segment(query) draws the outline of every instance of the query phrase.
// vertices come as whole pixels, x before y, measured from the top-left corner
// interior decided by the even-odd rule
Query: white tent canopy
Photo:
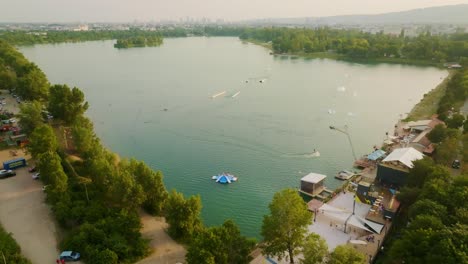
[[[366,231],[379,234],[384,226],[380,224],[364,219],[354,214],[354,216],[351,212],[334,207],[327,204],[324,204],[318,209],[322,212],[327,216],[334,219],[338,221],[342,224],[347,223],[347,224]]]
[[[413,168],[413,161],[423,159],[424,155],[422,153],[411,147],[407,148],[402,148],[396,149],[382,161],[385,162],[389,162],[396,161],[400,162],[409,168]]]

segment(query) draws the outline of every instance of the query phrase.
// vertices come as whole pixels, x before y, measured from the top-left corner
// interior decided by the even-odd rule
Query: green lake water
[[[65,83],[83,90],[91,107],[86,114],[95,122],[95,130],[105,145],[122,156],[143,160],[154,169],[163,171],[168,189],[175,188],[187,195],[200,194],[203,202],[202,220],[208,225],[220,224],[227,218],[235,219],[245,235],[259,237],[262,219],[275,192],[288,187],[297,188],[301,177],[310,172],[327,174],[326,185],[332,190],[342,183],[332,177],[339,171],[351,168],[353,157],[346,135],[329,129],[330,124],[340,128],[347,124],[357,155],[369,154],[374,146],[384,141],[386,132],[392,132],[394,124],[447,75],[446,71],[434,68],[384,64],[366,65],[319,59],[312,60],[269,55],[269,51],[256,45],[243,43],[236,38],[199,38],[165,39],[161,47],[120,50],[113,48],[114,41],[105,41],[21,47],[20,51],[44,71],[52,83]],[[210,177],[221,172],[229,172],[239,177],[239,182],[227,185],[216,184]],[[316,148],[322,156],[312,158],[308,155]],[[212,95],[224,91],[224,95],[211,99]]]

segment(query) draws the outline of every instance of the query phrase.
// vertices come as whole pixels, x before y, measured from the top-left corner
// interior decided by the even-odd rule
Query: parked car
[[[6,178],[11,177],[16,175],[16,172],[15,172],[11,170],[0,170],[0,178]]]
[[[40,173],[34,173],[33,175],[32,173],[32,177],[35,181],[36,180],[40,179]]]
[[[37,168],[35,165],[33,166],[28,168],[28,171],[32,173],[32,172],[36,172]]]
[[[460,161],[458,160],[454,160],[452,163],[452,168],[456,169],[460,169],[461,165]]]
[[[61,260],[65,260],[66,262],[71,261],[78,261],[80,258],[80,253],[72,251],[64,251],[60,254],[59,259]]]

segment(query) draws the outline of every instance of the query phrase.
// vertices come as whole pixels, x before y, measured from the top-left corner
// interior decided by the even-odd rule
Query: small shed
[[[313,196],[320,194],[325,188],[323,182],[326,177],[325,175],[314,173],[309,173],[309,174],[301,178],[301,183],[300,190],[305,193],[309,194]]]

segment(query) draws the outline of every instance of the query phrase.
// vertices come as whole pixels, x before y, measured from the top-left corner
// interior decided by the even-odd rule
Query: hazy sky
[[[468,0],[0,0],[0,22],[130,22],[135,20],[144,21],[167,19],[176,19],[189,16],[195,18],[207,17],[212,19],[221,18],[230,21],[257,18],[284,17],[323,16],[354,14],[371,14],[405,10],[424,7],[468,3]]]

